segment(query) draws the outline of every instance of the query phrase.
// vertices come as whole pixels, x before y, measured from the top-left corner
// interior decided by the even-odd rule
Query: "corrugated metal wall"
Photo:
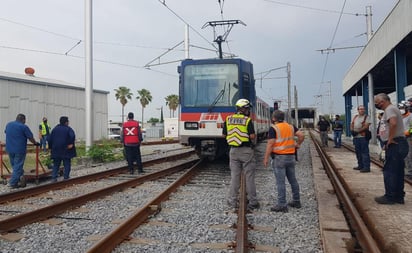
[[[30,128],[34,135],[36,140],[38,140],[38,126],[45,115],[51,127],[57,125],[61,116],[69,116],[69,124],[75,131],[77,140],[85,140],[85,93],[84,88],[62,84],[57,82],[47,82],[22,78],[8,78],[0,75],[0,141],[4,143],[5,139],[4,129],[8,122],[15,120],[17,114],[22,113],[26,115],[26,123]],[[108,116],[108,101],[107,96],[108,92],[95,90],[93,93],[93,140],[98,140],[102,138],[107,138]]]

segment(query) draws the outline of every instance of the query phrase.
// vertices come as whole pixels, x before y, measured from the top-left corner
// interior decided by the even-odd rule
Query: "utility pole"
[[[86,151],[88,151],[92,144],[93,136],[93,124],[92,126],[93,110],[92,104],[93,96],[93,52],[92,47],[93,41],[92,34],[92,0],[85,0],[85,80],[85,124],[86,122],[85,131],[85,141]]]
[[[371,123],[372,127],[371,131],[372,133],[376,133],[376,122],[375,118],[376,116],[376,112],[374,104],[374,89],[373,76],[371,72],[369,72],[367,76],[368,76],[368,90],[369,106],[369,110],[370,114],[369,115],[371,118]],[[372,13],[371,6],[366,6],[367,31],[367,35],[368,43],[372,37],[373,33],[372,28]],[[376,134],[372,134],[371,142],[376,144]]]
[[[294,103],[295,111],[295,125],[298,129],[299,127],[299,123],[298,106],[298,95],[297,90],[295,85],[294,88],[294,99],[295,105]]]
[[[290,62],[287,62],[287,73],[288,91],[288,123],[290,123],[292,122],[291,117],[291,67]]]

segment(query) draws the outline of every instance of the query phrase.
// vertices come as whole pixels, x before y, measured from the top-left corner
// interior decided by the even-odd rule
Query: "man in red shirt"
[[[139,122],[134,120],[134,115],[131,111],[128,114],[128,120],[125,122],[123,124],[122,138],[125,150],[126,159],[128,163],[128,166],[130,174],[134,174],[134,169],[133,165],[135,161],[136,162],[139,174],[144,173],[141,159],[140,144],[143,140],[140,125],[139,127]]]

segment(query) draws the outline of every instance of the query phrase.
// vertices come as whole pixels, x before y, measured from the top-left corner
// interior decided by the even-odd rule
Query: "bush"
[[[99,162],[107,162],[114,161],[115,159],[115,154],[113,153],[113,149],[111,145],[107,143],[104,143],[100,144],[95,144],[88,150],[87,155],[88,156],[94,160],[92,161]]]

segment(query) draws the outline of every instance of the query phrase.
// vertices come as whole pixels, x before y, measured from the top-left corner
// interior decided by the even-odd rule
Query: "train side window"
[[[251,93],[250,90],[251,87],[250,82],[250,77],[248,73],[243,73],[243,77],[242,75],[243,81],[243,86],[242,93],[244,98],[250,98]]]

